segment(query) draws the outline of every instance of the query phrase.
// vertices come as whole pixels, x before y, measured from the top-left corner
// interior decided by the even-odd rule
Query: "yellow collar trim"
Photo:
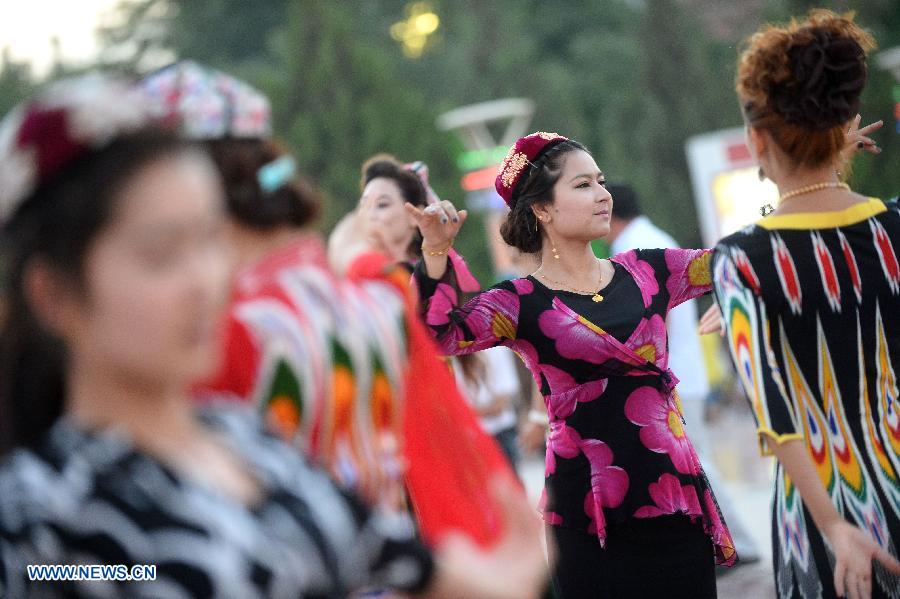
[[[842,210],[819,212],[809,212],[768,216],[755,223],[764,229],[822,229],[849,226],[868,219],[887,210],[885,205],[880,199],[870,198],[868,202],[860,203]]]

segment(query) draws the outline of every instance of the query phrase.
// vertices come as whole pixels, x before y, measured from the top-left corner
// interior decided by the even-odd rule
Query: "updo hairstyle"
[[[798,167],[815,168],[832,161],[841,151],[845,143],[846,124],[859,112],[861,94],[867,79],[866,52],[876,47],[873,37],[853,22],[853,14],[840,15],[822,9],[811,11],[805,21],[793,20],[787,27],[767,26],[749,38],[739,58],[736,81],[736,89],[746,121],[750,126],[767,131],[778,145]]]

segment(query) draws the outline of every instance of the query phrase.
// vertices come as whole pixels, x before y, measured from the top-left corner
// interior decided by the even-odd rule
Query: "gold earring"
[[[560,257],[555,246],[555,245],[551,239],[551,250],[553,254],[554,259],[558,260],[561,258]]]

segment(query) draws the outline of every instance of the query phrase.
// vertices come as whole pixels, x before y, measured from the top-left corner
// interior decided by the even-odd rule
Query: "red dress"
[[[425,537],[432,540],[448,529],[461,529],[485,543],[499,532],[499,518],[491,497],[489,480],[497,475],[514,478],[494,442],[479,429],[477,421],[456,390],[452,375],[441,361],[432,340],[416,317],[408,289],[409,275],[377,255],[362,256],[352,267],[353,279],[338,278],[327,266],[324,246],[318,237],[308,236],[273,252],[239,275],[223,328],[223,356],[219,372],[201,386],[204,395],[233,394],[260,407],[274,430],[313,459],[323,464],[339,482],[379,505],[394,510],[403,509],[406,485]]]

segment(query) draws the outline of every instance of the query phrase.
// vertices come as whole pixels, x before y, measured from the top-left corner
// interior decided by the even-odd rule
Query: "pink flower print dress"
[[[546,456],[545,493],[540,505],[546,523],[594,533],[604,547],[609,526],[631,520],[682,513],[701,522],[713,545],[717,563],[731,565],[736,559],[733,543],[689,438],[674,389],[678,378],[669,370],[665,317],[672,307],[710,291],[709,250],[633,250],[611,258],[616,272],[603,291],[604,302],[593,302],[590,296],[547,288],[533,276],[502,282],[464,302],[457,281],[459,262],[440,281],[429,278],[421,264],[413,271],[424,317],[445,354],[459,355],[503,344],[517,352],[531,371],[544,397],[551,423]]]

